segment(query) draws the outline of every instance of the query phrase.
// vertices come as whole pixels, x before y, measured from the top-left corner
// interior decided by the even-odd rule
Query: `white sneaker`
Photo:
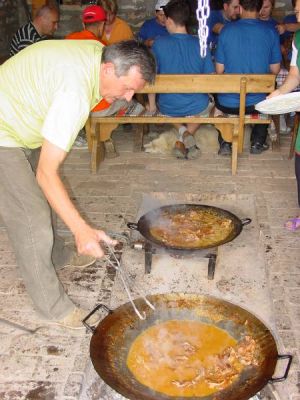
[[[285,117],[284,115],[280,115],[280,132],[284,133],[285,134],[287,130],[287,127]]]
[[[58,325],[64,327],[71,329],[85,329],[85,327],[82,322],[89,313],[89,311],[76,307],[74,310],[61,320],[57,320],[49,321],[50,324]],[[88,321],[89,325],[93,325],[97,324],[100,320],[100,316],[95,314],[88,319]]]
[[[88,145],[87,141],[84,137],[80,136],[78,136],[75,141],[73,145],[73,148],[76,149],[88,149]]]

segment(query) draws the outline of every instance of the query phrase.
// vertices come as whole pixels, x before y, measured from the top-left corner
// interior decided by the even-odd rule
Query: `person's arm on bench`
[[[157,111],[156,100],[156,94],[154,93],[149,93],[148,96],[148,106],[146,107],[147,111],[152,112],[150,113],[155,113]]]

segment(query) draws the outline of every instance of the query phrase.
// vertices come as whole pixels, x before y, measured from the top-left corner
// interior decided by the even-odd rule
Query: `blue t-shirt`
[[[169,34],[165,26],[160,25],[157,21],[155,17],[144,22],[140,29],[138,33],[138,38],[144,41],[148,39],[156,39],[157,37],[169,35]]]
[[[289,24],[293,23],[293,24],[298,22],[295,14],[291,14],[284,17],[283,22],[285,24]],[[280,36],[280,43],[282,44],[283,42],[294,34],[294,32],[286,31],[281,35]]]
[[[272,18],[267,19],[269,20],[260,20],[261,22],[274,29],[275,29],[275,31],[279,34],[276,27],[279,23],[279,22]]]
[[[222,10],[212,10],[209,17],[207,21],[207,25],[209,30],[208,37],[208,44],[210,48],[214,48],[217,44],[219,35],[213,32],[213,27],[218,23],[225,25],[232,21],[225,18]]]
[[[214,72],[214,67],[211,58],[210,52],[208,52],[205,58],[201,58],[200,54],[199,39],[188,34],[170,34],[169,36],[161,37],[156,40],[152,48],[154,54],[157,62],[157,74],[208,74]],[[161,112],[166,115],[173,116],[186,116],[198,114],[207,108],[209,101],[208,94],[158,94],[158,105]]]
[[[216,62],[224,65],[224,73],[233,74],[270,74],[270,64],[281,63],[281,55],[279,39],[279,35],[271,28],[257,19],[241,19],[235,23],[226,25],[220,34],[216,54]],[[218,100],[222,106],[235,108],[239,107],[239,94],[218,94]],[[247,106],[256,104],[266,98],[266,94],[247,94],[246,101]]]

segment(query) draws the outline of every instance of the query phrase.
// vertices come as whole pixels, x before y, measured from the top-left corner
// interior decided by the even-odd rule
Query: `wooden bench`
[[[263,119],[245,115],[246,93],[269,93],[273,91],[275,87],[275,75],[268,74],[262,75],[251,74],[247,75],[239,74],[225,74],[221,75],[211,74],[209,75],[157,75],[156,80],[154,85],[147,85],[139,92],[140,94],[157,93],[240,93],[239,115],[235,116],[183,117],[151,116],[139,115],[141,116],[114,116],[100,117],[91,115],[88,120],[86,126],[87,137],[91,154],[91,169],[94,173],[98,170],[99,163],[103,160],[105,155],[104,142],[109,139],[113,130],[120,124],[130,123],[134,125],[134,146],[141,150],[143,145],[143,135],[145,131],[145,124],[154,124],[188,123],[214,124],[216,128],[220,131],[225,141],[232,142],[232,175],[236,174],[238,154],[243,151],[244,136],[245,124],[269,124],[272,120],[267,117]]]

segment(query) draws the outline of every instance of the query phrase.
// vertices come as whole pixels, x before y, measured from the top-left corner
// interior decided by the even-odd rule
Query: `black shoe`
[[[252,145],[251,144],[250,153],[253,154],[260,154],[265,151],[269,149],[269,145],[267,144],[256,143]]]
[[[218,152],[219,155],[223,155],[225,156],[227,155],[231,155],[232,153],[232,147],[231,143],[225,142],[223,142],[220,146],[220,148]]]

